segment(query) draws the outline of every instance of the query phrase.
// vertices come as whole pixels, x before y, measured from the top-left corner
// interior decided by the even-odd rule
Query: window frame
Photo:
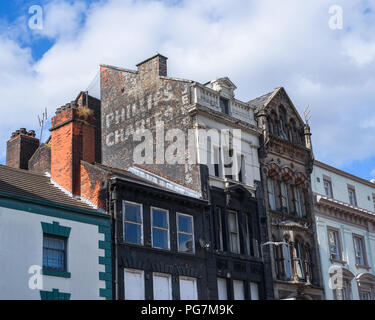
[[[329,255],[330,260],[335,261],[342,261],[343,259],[343,250],[341,240],[341,234],[339,229],[329,226],[327,228],[327,232]],[[332,256],[330,240],[329,236],[330,232],[331,232],[335,233],[337,237],[334,238],[337,240],[336,246],[337,252],[337,256],[339,257],[333,258]]]
[[[283,199],[285,199],[286,203],[286,213],[290,213],[289,197],[288,190],[288,185],[283,181],[281,181],[280,184],[281,203],[281,211],[284,212]],[[284,185],[285,189],[283,187]],[[285,190],[285,195],[284,193]]]
[[[130,299],[126,299],[126,287],[125,274],[128,273],[136,274],[141,275],[141,282],[143,285],[143,300],[147,299],[146,298],[146,290],[145,286],[146,286],[145,276],[145,272],[144,270],[129,268],[124,268],[124,282],[123,286],[124,290],[124,297],[123,295],[124,300],[128,300]]]
[[[167,273],[154,272],[152,273],[153,281],[153,300],[155,301],[162,300],[160,299],[155,300],[155,276],[161,278],[163,277],[168,279],[168,287],[170,294],[170,300],[173,300],[172,282],[172,275]]]
[[[302,218],[303,217],[302,202],[301,198],[300,189],[296,184],[293,188],[294,198],[295,202],[295,206],[296,212],[298,217]]]
[[[355,262],[357,267],[368,267],[368,262],[366,248],[365,240],[364,236],[358,234],[354,234],[353,232],[353,245],[355,258]],[[357,262],[356,245],[356,240],[360,240],[361,245],[361,249],[362,253],[363,264]]]
[[[325,193],[326,197],[330,199],[334,199],[333,194],[333,190],[332,181],[330,177],[323,175],[323,186]],[[325,187],[326,182],[327,184],[328,189],[326,190],[326,185]],[[329,194],[327,194],[327,190]]]
[[[349,185],[348,183],[347,188],[348,192],[349,204],[355,207],[358,207],[358,205],[356,193],[355,186]],[[351,201],[351,197],[350,194],[352,192],[354,201],[354,205]]]
[[[241,254],[240,240],[240,236],[239,219],[238,220],[239,215],[238,212],[231,210],[227,210],[228,218],[228,225],[229,243],[229,248],[231,253],[236,254]],[[235,214],[236,220],[236,228],[237,232],[236,233],[232,232],[231,233],[229,219],[230,214]],[[237,244],[238,252],[233,251],[232,236],[232,234],[237,234],[236,238],[237,240]]]
[[[180,295],[180,300],[182,300],[181,297],[181,280],[188,281],[192,281],[194,283],[194,287],[196,295],[196,297],[195,301],[199,300],[198,285],[198,278],[185,276],[179,276]],[[189,301],[193,301],[195,300],[191,300]]]
[[[138,203],[125,200],[123,200],[123,242],[127,244],[142,246],[144,245],[144,225],[143,208],[143,204]],[[140,225],[141,229],[141,243],[127,242],[125,239],[125,223],[135,224],[136,225]],[[140,215],[141,221],[140,223],[128,220],[126,220],[125,208],[126,204],[128,204],[135,205],[140,207]]]
[[[43,270],[59,272],[65,273],[63,272],[68,272],[68,237],[65,237],[57,235],[47,233],[43,233],[43,247],[42,245],[43,253],[42,257],[43,263],[42,268]],[[59,269],[44,265],[45,250],[50,250],[54,251],[63,252],[63,269]],[[46,237],[54,239],[63,240],[64,244],[64,249],[54,249],[47,247],[44,246],[44,241]],[[48,257],[47,259],[47,264],[48,262]]]
[[[275,180],[270,177],[268,177],[267,180],[267,184],[268,202],[269,206],[272,211],[274,211],[278,208],[276,208],[276,203]],[[269,189],[270,188],[270,184],[271,183],[272,190],[272,194]],[[271,204],[271,194],[273,198],[273,202]]]
[[[170,217],[169,210],[157,207],[152,206],[150,207],[150,211],[151,239],[151,244],[152,248],[163,250],[170,250]],[[167,248],[163,248],[154,246],[153,237],[153,230],[154,228],[159,230],[166,231],[167,233]],[[166,217],[167,229],[153,225],[153,212],[154,208],[156,210],[163,211],[166,213]]]
[[[176,218],[177,236],[177,250],[179,253],[193,255],[195,254],[195,234],[194,221],[194,217],[195,216],[178,212],[176,214]],[[187,233],[179,230],[179,221],[178,217],[181,216],[190,217],[191,219],[192,231],[191,236],[192,234],[192,252],[186,252],[180,251],[179,234],[181,233],[186,235],[190,235],[190,233]]]

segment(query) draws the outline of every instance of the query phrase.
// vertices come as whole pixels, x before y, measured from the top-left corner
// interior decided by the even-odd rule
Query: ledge
[[[50,276],[66,278],[71,278],[71,273],[62,271],[52,270],[47,269],[43,269],[42,272],[43,275]]]
[[[338,263],[344,265],[348,264],[347,263],[346,261],[342,260],[334,259],[330,258],[331,263]]]
[[[371,267],[367,265],[363,265],[358,264],[354,265],[359,269],[363,269],[370,270],[371,268]]]

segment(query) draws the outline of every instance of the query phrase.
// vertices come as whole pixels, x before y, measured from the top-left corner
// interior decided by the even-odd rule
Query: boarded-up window
[[[244,282],[242,281],[237,280],[233,280],[234,299],[235,300],[245,300],[244,286]]]
[[[125,296],[125,300],[145,300],[145,295],[144,276],[144,272],[140,270],[130,269],[125,269],[124,272],[124,276]]]
[[[180,277],[180,299],[183,300],[198,300],[197,287],[197,280],[194,278],[184,277]]]
[[[218,292],[218,300],[228,300],[227,287],[227,280],[224,278],[217,278]]]
[[[154,300],[172,300],[172,292],[171,279],[171,275],[166,274],[154,273],[153,276],[153,284]]]

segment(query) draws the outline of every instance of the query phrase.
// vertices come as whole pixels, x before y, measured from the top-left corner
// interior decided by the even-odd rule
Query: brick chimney
[[[167,76],[167,60],[168,58],[159,54],[156,54],[156,55],[138,64],[137,63],[138,72],[141,76],[144,75],[148,77],[152,77],[154,78],[160,76]]]
[[[14,168],[18,168],[28,170],[28,162],[39,146],[39,139],[35,138],[35,131],[32,130],[28,131],[24,128],[14,131],[9,141],[7,141],[6,165]]]
[[[86,99],[83,97],[87,94],[82,92],[76,100],[57,109],[55,116],[52,118],[51,129],[51,179],[66,190],[74,195],[80,196],[80,166],[81,160],[91,163],[95,163],[95,120],[93,114],[93,110],[89,109],[85,104]]]

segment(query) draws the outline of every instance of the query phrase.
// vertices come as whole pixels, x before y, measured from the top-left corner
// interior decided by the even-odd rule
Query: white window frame
[[[193,215],[185,214],[177,212],[176,218],[177,232],[177,241],[178,251],[179,253],[190,254],[195,254],[195,248],[194,223],[194,219]],[[182,234],[188,235],[192,235],[192,247],[193,251],[192,253],[188,252],[184,252],[180,251],[179,236],[180,232]],[[179,231],[179,221],[178,217],[181,216],[191,217],[192,229],[192,234],[181,231]]]
[[[156,300],[161,300],[159,299],[155,299],[155,284],[154,280],[156,276],[157,277],[162,278],[163,277],[168,279],[168,287],[170,295],[170,299],[168,300],[173,300],[172,285],[172,276],[171,274],[161,273],[153,273],[153,299]]]
[[[138,245],[142,246],[144,245],[143,222],[144,222],[143,215],[143,205],[139,203],[128,201],[123,200],[123,239],[124,243],[126,243],[134,245]],[[125,223],[127,223],[139,225],[141,226],[141,243],[126,242],[125,239]],[[125,219],[125,208],[126,204],[129,204],[139,206],[140,208],[141,223],[138,223],[133,221],[129,221]]]
[[[241,253],[240,242],[240,234],[238,216],[238,212],[234,211],[228,210],[228,228],[229,238],[230,248],[230,252],[237,254],[239,254]],[[235,233],[230,230],[229,216],[230,214],[234,214],[236,218],[236,228],[237,232]],[[233,251],[232,236],[230,235],[235,234],[237,235],[236,239],[237,244],[238,252]]]
[[[329,198],[333,198],[333,195],[332,182],[328,180],[329,179],[323,177],[323,186],[325,191],[325,195]],[[327,191],[328,189],[328,193]]]
[[[155,248],[163,250],[170,250],[170,224],[169,211],[165,209],[160,208],[151,206],[150,208],[151,222],[151,243],[153,248]],[[158,229],[163,231],[167,231],[167,248],[165,248],[155,247],[153,241],[153,228]],[[156,210],[163,211],[166,213],[167,221],[167,229],[160,227],[154,226],[153,223],[153,212],[154,208]]]
[[[179,285],[181,282],[181,280],[190,281],[192,281],[194,284],[194,288],[196,295],[197,299],[195,300],[198,300],[199,299],[198,294],[198,287],[197,280],[198,282],[197,278],[190,277],[184,276],[180,276],[179,279]],[[180,287],[180,301],[181,299],[181,285]]]
[[[142,270],[127,268],[125,268],[124,271],[124,299],[127,300],[126,297],[126,288],[125,273],[129,273],[141,275],[141,283],[143,286],[143,300],[145,300],[145,296],[146,296],[145,292],[145,288],[144,271]]]

